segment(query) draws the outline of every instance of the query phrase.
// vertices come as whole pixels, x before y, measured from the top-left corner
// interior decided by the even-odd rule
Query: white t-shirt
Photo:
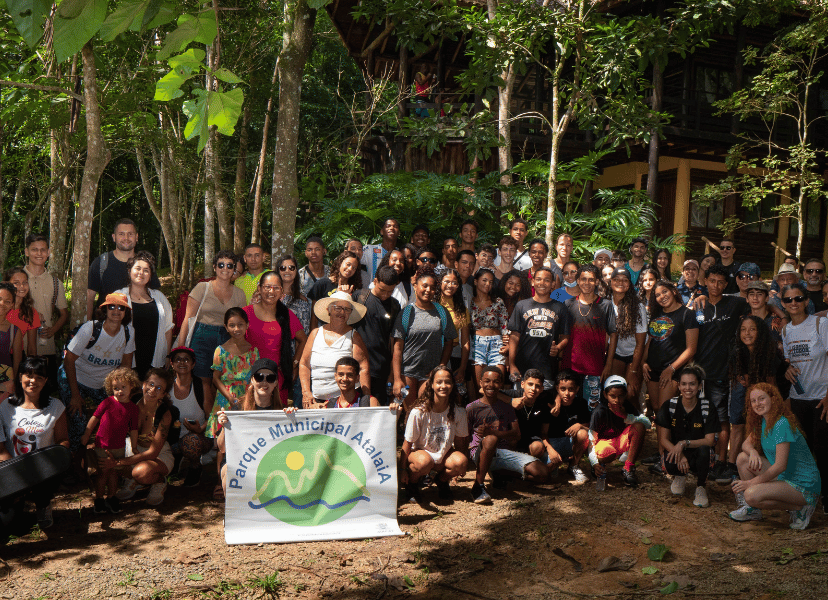
[[[810,315],[796,327],[790,322],[784,327],[782,333],[784,356],[791,364],[800,370],[798,377],[805,393],[800,395],[792,385],[790,392],[791,397],[797,399],[807,399],[811,400],[824,398],[828,392],[828,346],[828,319],[819,318],[819,323],[817,328],[817,317]]]
[[[636,337],[633,335],[623,338],[619,336],[617,343],[615,355],[619,357],[626,357],[634,355],[636,344]],[[639,304],[640,317],[640,321],[635,324],[635,334],[647,333],[648,329],[648,317],[646,308],[643,304]],[[613,301],[613,306],[616,318],[618,317],[618,307]]]
[[[179,409],[180,417],[180,421],[191,420],[197,422],[199,426],[203,424],[205,420],[205,415],[203,410],[199,405],[195,396],[193,387],[196,383],[192,383],[189,394],[185,399],[177,399],[174,394],[170,394],[174,406]],[[182,424],[181,432],[182,436],[190,432]]]
[[[2,433],[8,451],[14,457],[29,453],[37,449],[49,447],[55,444],[54,433],[55,424],[66,408],[60,400],[52,398],[48,406],[43,409],[28,409],[11,405],[7,400],[0,404],[0,419],[2,423]]]
[[[526,251],[517,251],[515,255],[515,260],[513,264],[513,269],[520,271],[527,271],[532,267],[532,263],[527,247]],[[499,266],[501,261],[499,251],[498,249],[497,255],[493,262],[494,266]]]
[[[129,342],[126,342],[123,326],[114,337],[109,335],[102,326],[100,335],[94,346],[88,349],[86,347],[92,336],[93,330],[93,321],[87,321],[78,331],[68,345],[68,350],[79,357],[75,362],[77,382],[92,389],[98,389],[103,387],[105,378],[111,371],[120,366],[124,354],[134,353],[135,349],[135,333],[131,325],[126,326],[130,329]]]
[[[417,408],[412,409],[406,425],[404,439],[412,444],[412,450],[425,450],[436,463],[440,463],[448,450],[452,445],[455,437],[468,437],[469,431],[466,411],[461,407],[455,405],[453,422],[448,419],[448,408],[442,412],[430,412]]]

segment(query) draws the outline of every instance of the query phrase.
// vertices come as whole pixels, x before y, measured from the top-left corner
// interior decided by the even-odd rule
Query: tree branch
[[[54,92],[65,94],[79,101],[83,102],[83,96],[62,88],[55,86],[46,86],[6,80],[0,80],[0,85],[30,89],[39,91]]]

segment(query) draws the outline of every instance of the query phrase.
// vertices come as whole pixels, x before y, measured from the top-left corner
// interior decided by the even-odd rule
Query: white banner
[[[227,467],[227,486],[225,520],[225,541],[229,544],[276,543],[298,541],[369,538],[402,534],[397,522],[396,421],[394,413],[384,407],[318,410],[300,410],[291,416],[279,411],[228,412],[230,422],[226,427]]]

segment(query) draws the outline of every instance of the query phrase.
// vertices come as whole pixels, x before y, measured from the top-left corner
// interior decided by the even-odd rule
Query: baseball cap
[[[622,387],[626,388],[627,384],[626,380],[622,377],[618,375],[613,375],[608,377],[604,383],[603,389],[606,390],[612,387]]]

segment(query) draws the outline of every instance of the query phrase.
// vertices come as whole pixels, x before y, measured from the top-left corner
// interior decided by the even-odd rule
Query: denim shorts
[[[525,467],[533,462],[540,460],[528,454],[511,450],[498,448],[496,451],[489,469],[489,473],[503,470],[515,473],[525,478]],[[479,454],[479,447],[472,453],[472,459],[477,465]]]
[[[732,384],[729,402],[729,417],[731,425],[742,425],[746,424],[745,406],[746,388],[740,383]]]
[[[502,346],[502,336],[482,336],[476,335],[474,339],[474,364],[486,366],[505,365],[505,356],[499,353]]]
[[[574,455],[574,449],[573,438],[566,436],[568,437],[554,438],[548,438],[547,441],[561,457],[564,462],[566,462]]]
[[[200,322],[196,322],[193,334],[191,340],[191,347],[194,351],[196,355],[195,365],[193,371],[193,375],[203,378],[211,378],[213,372],[211,368],[213,362],[213,358],[216,348],[229,340],[230,336],[224,326],[208,325]]]

